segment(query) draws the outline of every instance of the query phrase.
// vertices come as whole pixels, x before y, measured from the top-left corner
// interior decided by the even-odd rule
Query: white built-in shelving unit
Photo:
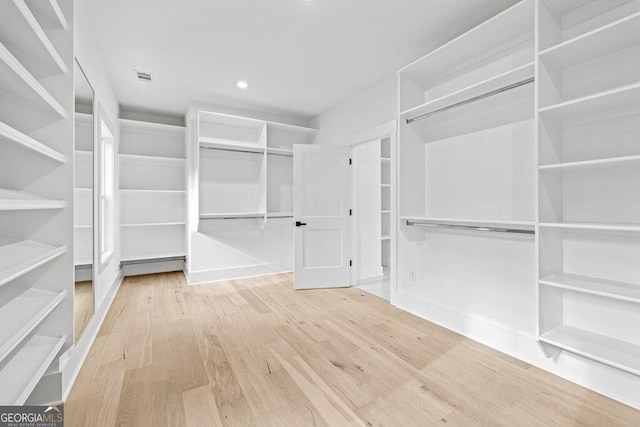
[[[186,257],[186,174],[185,127],[124,119],[120,119],[121,135],[119,155],[120,186],[119,190],[120,210],[120,228],[123,262],[150,261]]]
[[[640,47],[640,5],[633,1],[571,1],[545,0],[540,2],[539,83],[539,214],[540,221],[539,274],[539,338],[552,355],[556,350],[565,350],[640,376],[640,336],[636,327],[640,322],[640,165]]]
[[[531,302],[535,297],[536,164],[535,133],[535,91],[536,83],[535,20],[536,0],[523,0],[399,70],[399,107],[398,182],[399,218],[397,244],[397,289],[392,295],[392,302],[432,321],[454,328],[468,320],[478,319],[502,330],[517,331],[531,336],[535,335],[535,307]]]
[[[398,294],[408,299],[416,297],[520,334],[537,337],[548,357],[564,351],[640,376],[640,336],[635,325],[640,325],[640,98],[640,3],[628,0],[523,0],[399,71],[399,191],[401,230],[397,244],[400,262]],[[535,240],[526,235],[538,233]]]
[[[219,113],[203,108],[192,108],[187,120],[191,150],[188,157],[190,173],[194,178],[190,184],[189,245],[188,268],[191,281],[215,280],[291,270],[293,262],[292,230],[293,206],[293,145],[310,143],[317,131],[312,128]],[[226,244],[237,249],[233,251],[224,250]]]
[[[0,187],[0,335],[0,405],[23,405],[38,386],[43,375],[59,375],[53,363],[70,344],[68,337],[73,337],[73,262],[71,249],[73,245],[73,81],[73,33],[69,21],[73,16],[73,2],[69,0],[14,0],[0,2]],[[39,392],[56,400],[62,399],[62,390],[50,388]]]
[[[391,143],[390,138],[385,138],[380,141],[381,181],[381,233],[381,262],[383,267],[390,267],[391,249],[391,173]]]
[[[76,268],[86,268],[93,265],[93,243],[94,239],[93,218],[93,201],[94,155],[93,151],[94,131],[93,114],[87,114],[75,111],[75,148],[74,155],[75,159],[74,180],[74,262]]]
[[[315,129],[199,110],[197,114],[199,154],[199,216],[200,220],[219,219],[244,219],[291,218],[293,214],[293,181],[292,166],[293,144],[309,143],[315,134]]]

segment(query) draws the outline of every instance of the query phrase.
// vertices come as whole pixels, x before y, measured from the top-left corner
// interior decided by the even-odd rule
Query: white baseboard
[[[62,398],[65,402],[69,394],[100,329],[113,302],[122,282],[124,277],[121,269],[106,294],[102,304],[93,316],[87,325],[80,339],[76,344],[62,371]]]
[[[285,273],[291,272],[290,266],[285,266],[278,264],[261,264],[257,265],[228,268],[202,271],[188,271],[185,265],[185,272],[189,285],[194,285],[224,281],[242,279],[266,275]]]
[[[360,279],[357,280],[356,285],[356,286],[360,286],[378,282],[384,279],[384,274],[380,274]]]
[[[478,318],[434,303],[399,290],[398,290],[392,303],[399,308],[483,344],[603,395],[640,410],[640,377],[622,371],[563,350],[556,359],[546,358],[536,338],[503,327],[489,322],[485,319]]]
[[[126,264],[122,266],[123,276],[127,277],[129,276],[144,275],[149,274],[182,271],[185,264],[183,260],[172,260],[168,261],[148,262],[136,264]]]

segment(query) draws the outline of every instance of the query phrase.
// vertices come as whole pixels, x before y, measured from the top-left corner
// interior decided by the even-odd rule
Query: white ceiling
[[[164,0],[82,0],[87,2],[89,16],[78,16],[77,19],[90,19],[119,102],[127,109],[183,116],[190,100],[197,100],[308,119],[319,114],[498,12],[517,2],[513,0]],[[134,70],[154,73],[154,82],[150,84],[137,81]],[[251,85],[244,92],[235,86],[241,78]]]

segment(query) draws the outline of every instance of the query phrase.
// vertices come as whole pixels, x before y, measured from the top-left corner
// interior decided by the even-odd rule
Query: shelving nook
[[[539,93],[538,129],[540,246],[539,251],[539,339],[551,355],[563,350],[640,376],[640,336],[632,325],[640,325],[640,189],[637,184],[640,179],[640,125],[640,5],[633,1],[571,1],[545,0],[540,2]]]
[[[293,144],[311,143],[317,130],[307,127],[218,113],[205,108],[193,107],[187,119],[190,128],[191,152],[188,162],[194,178],[190,185],[189,208],[189,240],[191,281],[212,280],[292,270],[293,170]],[[221,253],[224,243],[238,249],[234,254]],[[220,252],[217,260],[212,258]]]
[[[40,404],[62,399],[62,390],[53,384],[61,384],[61,374],[57,360],[70,347],[73,334],[73,238],[74,181],[73,110],[73,2],[69,0],[14,0],[0,2],[0,145],[0,299],[0,385],[0,405]],[[41,381],[45,375],[49,380]]]
[[[535,318],[535,309],[530,303],[535,297],[536,164],[535,157],[535,0],[523,0],[398,71],[399,89],[399,125],[398,168],[399,230],[397,244],[398,274],[396,295],[401,304],[413,311],[419,306],[440,308],[420,311],[421,316],[448,327],[446,316],[437,317],[438,310],[462,313],[506,330],[535,335],[535,325],[529,319]]]
[[[185,127],[125,119],[120,119],[121,139],[118,157],[120,165],[120,228],[122,247],[122,262],[129,264],[139,262],[158,261],[186,257],[186,170]]]

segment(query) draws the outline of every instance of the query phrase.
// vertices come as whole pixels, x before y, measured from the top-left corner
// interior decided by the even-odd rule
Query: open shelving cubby
[[[73,259],[69,248],[73,247],[73,172],[75,160],[73,142],[73,78],[73,28],[64,17],[73,20],[73,2],[69,0],[25,1],[4,1],[0,6],[0,145],[2,152],[0,159],[0,325],[0,384],[12,386],[0,388],[0,405],[24,405],[37,388],[39,397],[49,396],[51,401],[62,400],[62,391],[51,387],[57,377],[61,380],[61,372],[50,366],[71,344],[69,337],[73,336]],[[53,380],[40,384],[40,380],[48,369]],[[44,404],[36,399],[29,404]],[[47,17],[55,17],[51,23]]]
[[[120,230],[122,242],[122,262],[128,262],[156,260],[186,256],[186,168],[185,127],[125,119],[118,119],[122,130],[119,156],[121,178],[120,183]]]
[[[640,324],[640,216],[640,192],[637,183],[640,178],[640,146],[636,143],[640,137],[640,84],[640,5],[633,1],[618,0],[609,2],[581,0],[572,1],[544,0],[540,2],[539,101],[539,219],[540,223],[539,274],[539,340],[551,349],[564,350],[640,376],[640,337],[631,325]]]
[[[522,223],[533,230],[534,222],[534,166],[535,144],[533,140],[535,51],[534,46],[534,1],[524,0],[449,42],[399,71],[400,97],[400,216],[403,222],[432,222],[435,217],[445,225],[463,222],[469,226],[486,227],[494,223]]]

